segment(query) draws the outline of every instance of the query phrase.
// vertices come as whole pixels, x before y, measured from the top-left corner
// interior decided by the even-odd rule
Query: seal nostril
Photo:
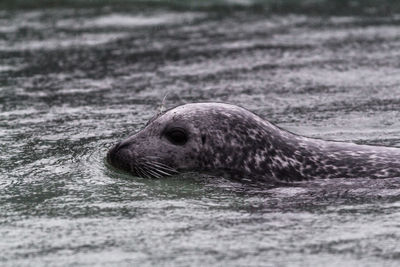
[[[110,153],[114,153],[119,151],[121,149],[125,147],[129,146],[129,143],[126,143],[125,141],[125,143],[121,141],[122,142],[119,142],[113,146],[110,150]]]
[[[127,147],[131,144],[127,142],[121,142],[117,144],[117,149],[120,150],[123,148]]]

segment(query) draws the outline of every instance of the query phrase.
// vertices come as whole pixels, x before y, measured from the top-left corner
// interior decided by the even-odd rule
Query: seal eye
[[[177,145],[183,145],[187,142],[188,138],[187,134],[185,130],[180,128],[173,128],[169,130],[168,130],[165,134],[167,138],[172,144]]]

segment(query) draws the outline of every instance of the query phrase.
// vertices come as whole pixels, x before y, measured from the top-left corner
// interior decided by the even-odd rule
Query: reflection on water
[[[135,265],[254,265],[325,265],[396,266],[399,256],[398,242],[400,179],[372,180],[365,177],[353,180],[319,180],[272,188],[259,184],[246,184],[193,173],[167,179],[151,180],[132,177],[111,168],[103,161],[108,148],[118,140],[140,129],[157,111],[163,97],[168,93],[167,107],[198,101],[221,101],[241,105],[293,132],[314,137],[400,147],[399,98],[399,59],[400,16],[372,16],[396,12],[396,3],[387,13],[388,2],[368,11],[375,2],[366,0],[364,7],[352,6],[353,10],[368,16],[357,16],[342,12],[339,3],[330,16],[321,16],[296,1],[280,1],[281,6],[254,1],[218,1],[201,5],[177,1],[155,4],[134,4],[121,0],[119,5],[103,7],[101,1],[86,2],[70,0],[55,8],[2,10],[0,14],[0,124],[0,261],[6,265]],[[316,11],[327,1],[315,1]],[[13,3],[5,0],[0,7],[11,7]],[[20,1],[29,7],[34,2]],[[82,8],[72,8],[77,2]]]

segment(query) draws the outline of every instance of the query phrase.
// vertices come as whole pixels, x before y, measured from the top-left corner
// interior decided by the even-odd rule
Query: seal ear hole
[[[165,135],[168,141],[175,145],[185,145],[188,140],[188,136],[185,130],[181,128],[172,128],[165,133]]]
[[[201,136],[202,144],[204,145],[206,141],[206,136],[204,134]]]

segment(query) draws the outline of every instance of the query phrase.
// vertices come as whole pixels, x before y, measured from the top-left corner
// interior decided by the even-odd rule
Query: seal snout
[[[107,161],[113,166],[117,168],[125,170],[129,170],[130,169],[129,164],[129,156],[128,158],[129,153],[127,149],[123,149],[130,145],[129,144],[121,142],[119,142],[110,149],[107,154]]]

